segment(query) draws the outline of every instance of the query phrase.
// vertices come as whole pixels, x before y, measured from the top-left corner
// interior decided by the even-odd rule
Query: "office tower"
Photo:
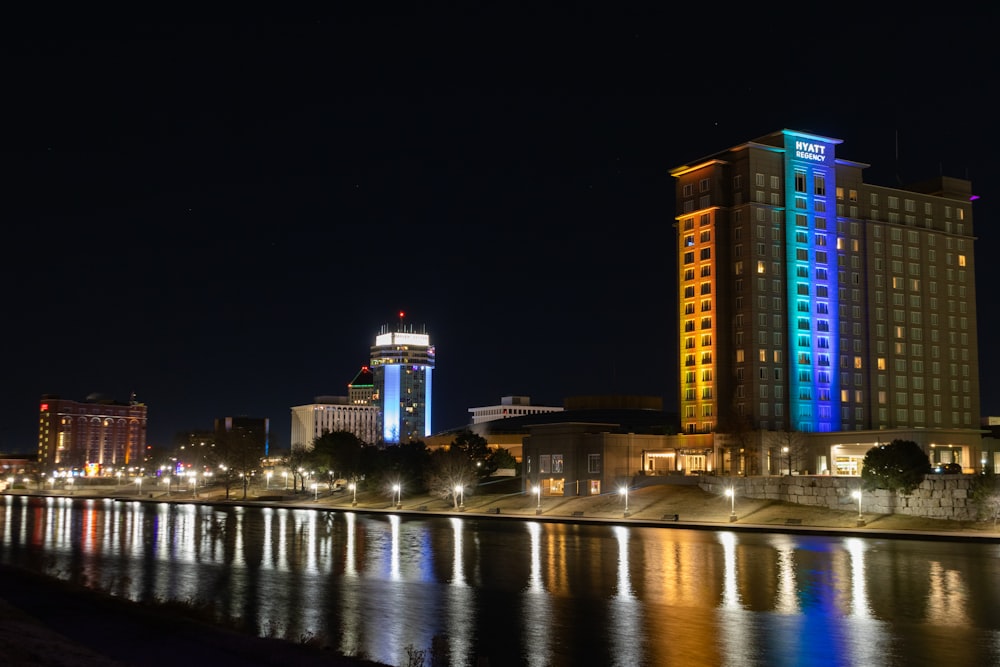
[[[837,432],[888,429],[943,430],[939,442],[979,428],[980,417],[971,183],[945,176],[914,185],[894,187],[867,184],[862,177],[867,165],[835,156],[841,140],[784,129],[671,170],[676,182],[680,344],[680,420],[684,433],[703,433],[750,428],[761,431]]]
[[[47,472],[52,471],[75,472],[92,475],[109,474],[115,469],[127,467],[142,467],[146,444],[147,406],[137,401],[133,393],[128,403],[115,401],[95,394],[81,402],[69,400],[48,394],[41,397],[39,413],[38,453],[39,470]]]
[[[371,349],[371,368],[373,376],[374,398],[381,407],[379,426],[382,441],[386,444],[396,444],[412,440],[419,440],[431,435],[432,377],[435,361],[435,349],[430,343],[430,338],[423,326],[418,329],[403,323],[401,312],[400,322],[393,330],[387,325],[382,327]]]
[[[219,418],[215,419],[214,430],[217,448],[224,441],[232,448],[247,446],[247,451],[253,452],[258,458],[264,458],[269,455],[270,435],[268,418],[258,418],[243,416]]]

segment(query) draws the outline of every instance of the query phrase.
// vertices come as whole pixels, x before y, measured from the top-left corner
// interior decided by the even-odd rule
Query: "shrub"
[[[913,441],[897,439],[888,444],[876,446],[867,452],[863,461],[861,474],[865,488],[870,489],[880,488],[910,494],[923,480],[925,475],[930,472],[930,462],[928,457],[917,443]]]

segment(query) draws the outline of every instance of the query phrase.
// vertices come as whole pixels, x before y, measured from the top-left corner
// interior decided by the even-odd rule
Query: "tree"
[[[489,447],[485,438],[468,430],[464,430],[456,436],[449,448],[459,452],[472,464],[477,475],[482,480],[492,475],[498,468],[498,461]]]
[[[807,454],[808,442],[804,434],[799,431],[781,431],[768,432],[768,440],[769,446],[773,447],[778,457],[778,470],[788,474],[797,469],[796,464],[801,464]]]
[[[435,450],[431,455],[428,469],[427,484],[428,489],[431,493],[444,499],[452,498],[455,509],[459,508],[459,496],[471,494],[477,483],[477,468],[461,449],[452,447]]]
[[[308,456],[313,469],[319,474],[341,477],[356,477],[360,468],[361,454],[364,443],[354,434],[347,431],[327,431],[314,439],[312,448]]]
[[[976,476],[971,485],[971,494],[972,502],[977,506],[980,518],[992,520],[995,530],[1000,517],[1000,478],[987,468],[982,475]]]
[[[923,481],[924,477],[931,469],[929,458],[915,441],[897,439],[888,444],[874,447],[867,452],[862,463],[861,475],[866,490],[879,488],[900,492],[907,495]]]

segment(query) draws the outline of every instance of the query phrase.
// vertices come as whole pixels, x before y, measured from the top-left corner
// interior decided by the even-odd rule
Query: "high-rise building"
[[[946,177],[902,187],[875,186],[862,180],[866,164],[837,157],[838,139],[784,129],[675,168],[679,303],[680,419],[683,432],[693,434],[751,428],[755,430],[824,433],[893,429],[939,429],[941,442],[978,430],[980,419],[972,194],[969,181]]]
[[[383,443],[392,444],[420,439],[431,435],[432,375],[435,363],[435,350],[425,329],[403,324],[401,312],[401,322],[393,329],[386,325],[382,327],[371,349],[371,369],[373,374],[374,400],[382,407],[379,419],[379,431]]]
[[[39,410],[38,461],[40,470],[100,474],[127,467],[142,467],[146,443],[147,407],[137,401],[134,394],[128,403],[115,401],[98,395],[92,395],[82,402],[63,399],[54,395],[43,395]]]

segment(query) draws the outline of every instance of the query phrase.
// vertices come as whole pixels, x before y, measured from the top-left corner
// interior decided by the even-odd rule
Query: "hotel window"
[[[773,189],[780,189],[780,178],[776,175],[771,175],[770,180],[770,187]]]
[[[702,265],[700,273],[701,277],[707,277],[711,276],[711,265]]]
[[[553,454],[552,457],[552,473],[563,473],[563,455]]]
[[[688,183],[683,185],[682,191],[684,197],[690,197],[693,193],[693,189],[692,184]]]
[[[845,199],[844,198],[844,188],[842,187],[836,187],[835,193],[836,195],[836,199],[841,200]]]
[[[699,225],[702,226],[706,226],[711,224],[711,216],[707,214],[703,214],[700,216]]]
[[[804,193],[806,192],[806,175],[804,172],[800,172],[796,171],[794,175],[794,186],[795,192]]]
[[[814,175],[814,194],[820,196],[825,196],[825,176],[821,175]]]
[[[711,248],[703,248],[700,252],[700,260],[711,260]]]
[[[699,188],[700,192],[709,192],[709,178],[704,178],[699,181]]]
[[[896,196],[888,196],[888,207],[891,209],[899,209],[899,198]]]
[[[711,199],[709,195],[705,195],[699,198],[699,208],[703,209],[708,208],[711,204]]]
[[[711,231],[702,231],[699,239],[701,243],[706,243],[711,241]]]
[[[588,454],[588,473],[594,474],[600,472],[600,454]]]
[[[849,195],[848,197],[850,202],[857,202],[858,200],[858,191],[856,190],[851,189],[850,191],[849,189]],[[857,217],[853,215],[852,215],[852,217]]]
[[[742,186],[742,175],[737,174],[733,178],[733,186],[734,190],[739,190]]]

